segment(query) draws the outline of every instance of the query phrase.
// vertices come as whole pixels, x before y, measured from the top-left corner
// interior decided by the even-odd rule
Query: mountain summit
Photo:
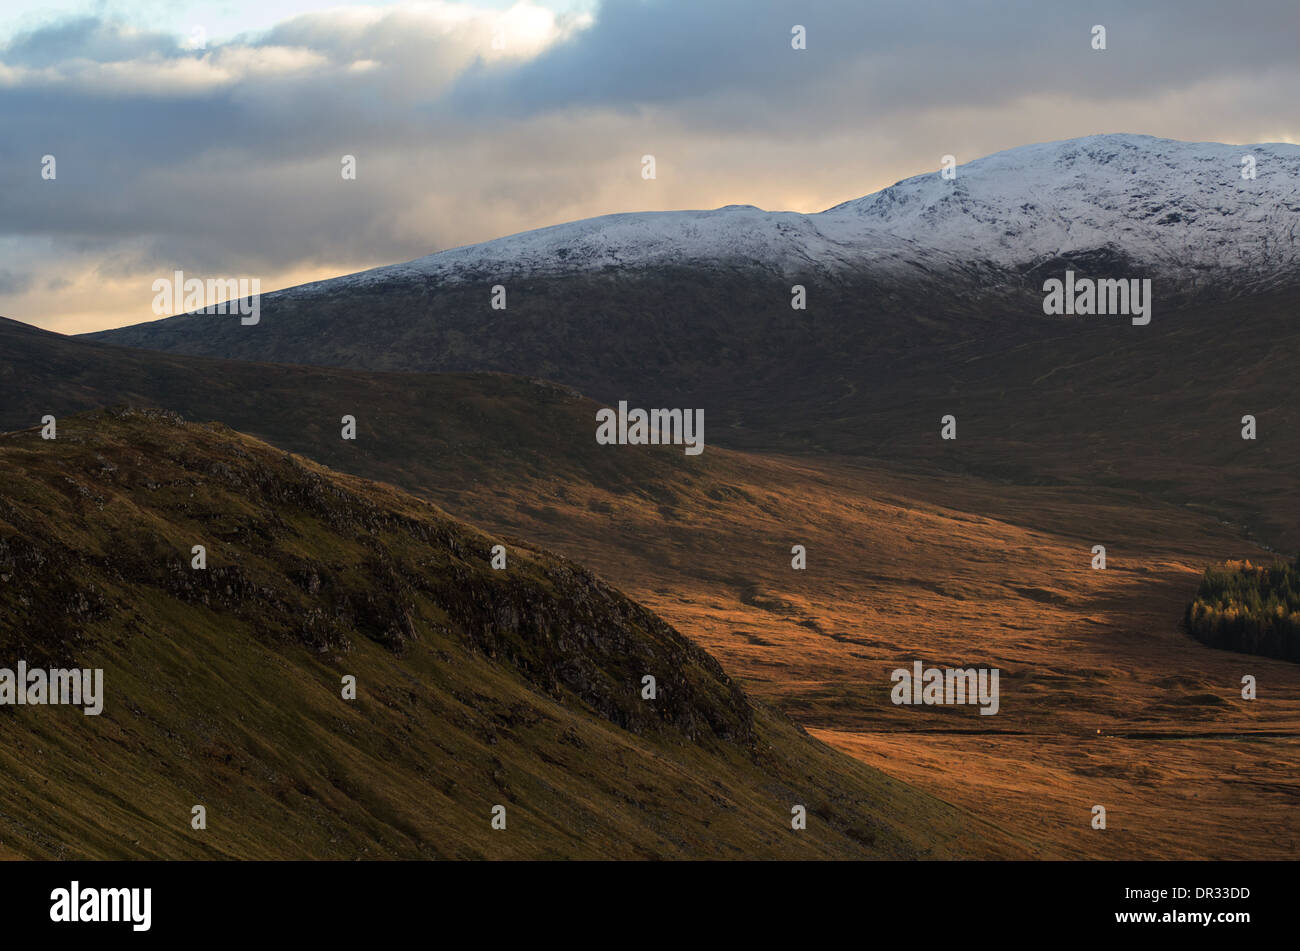
[[[1245,146],[1179,142],[1125,133],[1025,146],[956,166],[950,179],[936,170],[813,215],[734,206],[713,210],[610,215],[534,231],[262,296],[260,324],[244,327],[237,317],[191,314],[91,335],[105,342],[207,356],[376,370],[499,371],[563,382],[600,399],[725,399],[733,415],[794,388],[811,404],[866,391],[908,368],[917,372],[955,345],[985,354],[998,338],[1009,347],[1030,336],[1088,333],[1101,328],[1096,321],[1043,315],[1043,282],[1071,270],[1085,277],[1151,280],[1157,314],[1148,336],[1177,326],[1176,310],[1295,287],[1300,279],[1300,147],[1281,144]],[[795,284],[806,288],[806,310],[791,308]],[[506,310],[494,306],[492,289],[501,284],[509,298]]]
[[[931,278],[938,272],[978,278],[981,284],[1011,281],[1063,260],[1121,260],[1168,280],[1200,284],[1210,280],[1252,289],[1292,283],[1300,267],[1300,146],[1285,144],[1234,145],[1184,142],[1132,134],[1108,134],[1012,148],[956,167],[950,179],[937,169],[815,214],[765,211],[747,204],[709,210],[612,214],[529,231],[266,295],[269,308],[293,298],[314,299],[402,285],[436,286],[682,267],[708,270],[756,269],[794,278],[870,276],[891,282]],[[150,348],[191,350],[170,335],[177,325],[155,321],[89,336]]]
[[[1025,146],[1000,152],[959,167],[950,181],[933,174],[912,177],[870,196],[837,206],[819,216],[839,222],[848,218],[961,258],[1012,268],[1031,267],[1056,258],[1110,249],[1167,277],[1200,270],[1237,270],[1264,278],[1294,273],[1300,261],[1300,146],[1283,144],[1235,145],[1181,142],[1142,135],[1114,134]]]
[[[1109,250],[1164,275],[1186,277],[1202,271],[1229,270],[1266,282],[1294,272],[1300,261],[1300,146],[1284,144],[1237,145],[1189,143],[1134,134],[1111,134],[1017,147],[958,166],[952,179],[936,171],[908,178],[880,191],[815,214],[764,211],[751,205],[731,205],[714,210],[613,214],[530,231],[304,287],[300,291],[423,278],[451,281],[679,265],[760,267],[790,275],[876,269],[888,272],[941,264],[1023,270],[1063,257]]]
[[[671,265],[758,266],[794,275],[811,270],[840,271],[933,263],[936,256],[953,264],[988,264],[1022,270],[1064,256],[1111,249],[1144,266],[1178,274],[1199,270],[1234,269],[1266,278],[1293,271],[1300,260],[1300,146],[1285,144],[1234,145],[1182,142],[1143,135],[1111,134],[1017,147],[957,166],[951,179],[936,171],[911,177],[875,193],[816,214],[765,211],[750,205],[731,205],[713,210],[614,214],[534,230],[324,282],[325,289],[340,282],[363,284],[418,277],[452,280]]]

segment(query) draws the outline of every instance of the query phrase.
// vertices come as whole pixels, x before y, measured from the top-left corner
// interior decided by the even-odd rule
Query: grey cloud
[[[461,78],[453,97],[461,109],[523,115],[578,105],[628,108],[673,102],[691,103],[729,95],[768,105],[767,115],[787,107],[824,116],[827,96],[835,95],[878,116],[923,107],[1007,101],[1031,92],[1129,98],[1207,77],[1259,73],[1273,66],[1295,68],[1294,36],[1300,35],[1300,6],[1289,0],[1259,0],[1232,17],[1228,33],[1220,0],[1157,0],[1137,6],[1126,0],[1097,0],[1086,5],[1038,0],[888,0],[884,2],[725,0],[705,4],[692,0],[605,0],[595,25],[536,59],[516,66],[478,64]],[[789,43],[792,24],[806,27],[808,50],[795,54]],[[1092,25],[1107,26],[1109,48],[1101,53],[1090,48]],[[751,111],[752,123],[765,122],[765,110]]]
[[[177,55],[179,48],[176,39],[165,34],[132,31],[94,17],[79,17],[43,27],[17,36],[0,50],[0,62],[37,68],[51,66],[71,60],[82,59],[103,63],[141,59],[146,57]]]
[[[15,295],[24,293],[33,285],[32,275],[15,273],[7,270],[0,270],[0,294],[9,295]]]

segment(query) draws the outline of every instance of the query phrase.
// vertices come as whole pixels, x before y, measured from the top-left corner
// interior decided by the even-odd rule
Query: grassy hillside
[[[1143,328],[1117,318],[1047,318],[1041,313],[1040,273],[1013,294],[921,282],[902,288],[863,282],[810,281],[808,311],[791,310],[788,284],[760,273],[704,273],[687,269],[631,275],[591,275],[510,282],[510,309],[491,311],[485,287],[406,284],[309,296],[266,295],[261,324],[243,328],[235,317],[183,317],[95,335],[95,339],[187,353],[372,370],[443,371],[490,370],[551,379],[601,400],[629,399],[632,405],[704,407],[713,443],[777,452],[832,452],[1033,484],[1057,482],[1118,486],[1204,507],[1279,551],[1300,549],[1300,410],[1296,410],[1293,369],[1300,357],[1300,331],[1291,319],[1300,293],[1294,288],[1235,299],[1180,298],[1158,280],[1152,322]],[[951,413],[959,423],[956,443],[938,439],[940,419]],[[1258,439],[1240,438],[1245,414],[1256,418]]]
[[[851,338],[836,339],[838,370],[818,358],[804,362],[794,337],[820,339],[814,311],[774,353],[744,343],[736,365],[675,367],[688,351],[680,334],[663,336],[664,351],[648,360],[629,353],[593,377],[573,352],[535,365],[601,399],[629,398],[633,405],[703,407],[706,444],[810,457],[850,456],[900,470],[972,475],[998,484],[1127,490],[1164,503],[1193,506],[1276,551],[1300,549],[1300,410],[1295,409],[1293,367],[1300,358],[1300,330],[1289,329],[1294,291],[1167,313],[1144,328],[1105,322],[1025,320],[1024,311],[1001,305],[978,318],[963,311],[933,319],[911,310],[906,323],[864,321]],[[562,386],[500,375],[362,372],[302,366],[270,366],[90,344],[0,319],[0,426],[29,426],[46,413],[73,412],[120,402],[171,407],[191,419],[216,419],[334,466],[395,483],[445,501],[451,485],[515,485],[524,481],[585,482],[642,494],[711,466],[709,455],[685,462],[679,453],[611,453],[593,443],[595,403]],[[357,416],[362,435],[356,444],[337,440],[338,418],[346,412]],[[602,333],[616,354],[634,325],[613,319]],[[227,339],[217,317],[201,317],[205,346]],[[374,306],[388,326],[410,329],[381,297]],[[543,318],[522,305],[511,317],[542,333]],[[940,418],[957,417],[957,441],[939,439]],[[1256,417],[1257,439],[1241,439],[1244,415]],[[276,359],[309,359],[310,351],[271,350]],[[216,352],[242,353],[258,344],[250,338]],[[369,353],[368,335],[352,327],[350,339]],[[499,345],[523,346],[513,326]],[[974,322],[956,334],[950,322],[959,317]],[[624,300],[612,290],[594,299]],[[633,304],[649,292],[630,290]]]
[[[0,707],[0,855],[33,857],[344,858],[728,857],[935,857],[1024,854],[993,826],[829,749],[748,698],[711,657],[652,614],[575,565],[519,542],[491,537],[406,494],[327,470],[218,425],[199,426],[162,412],[116,411],[63,419],[55,441],[32,430],[0,436],[0,663],[104,668],[106,702],[98,718],[61,706]],[[508,569],[493,571],[487,555],[497,541],[508,545]],[[793,803],[808,806],[808,830],[790,830]],[[640,677],[658,677],[659,699],[641,700]],[[207,808],[208,830],[190,828],[195,803]],[[208,548],[206,571],[189,566],[195,544]],[[507,830],[491,830],[490,810],[507,807]],[[357,700],[340,696],[345,675],[357,677]]]
[[[1267,687],[1253,703],[1240,700],[1241,658],[1193,642],[1177,625],[1206,565],[1230,558],[1269,558],[1240,525],[1300,525],[1284,399],[1261,415],[1261,441],[1244,442],[1233,427],[1219,440],[1161,421],[1176,416],[1161,399],[1072,405],[1054,382],[1125,371],[1106,361],[1099,330],[1094,363],[1062,368],[1038,385],[1043,398],[1002,399],[1007,427],[1041,427],[1010,441],[961,410],[958,444],[940,444],[925,401],[948,402],[938,382],[912,394],[924,408],[889,417],[892,393],[846,402],[839,424],[856,437],[900,426],[877,460],[721,450],[716,441],[740,432],[706,414],[707,452],[693,458],[672,447],[601,447],[592,439],[595,403],[559,386],[493,374],[394,374],[251,364],[93,345],[0,320],[0,414],[13,426],[120,399],[179,408],[191,419],[219,419],[340,469],[397,484],[478,525],[539,542],[606,577],[710,651],[750,694],[781,709],[814,734],[890,774],[978,812],[1051,852],[1106,858],[1285,856],[1297,841],[1288,806],[1300,784],[1300,672],[1286,662],[1253,657],[1250,669]],[[919,657],[934,662],[1001,666],[1006,694],[999,717],[969,717],[970,710],[898,708],[888,702],[889,670]],[[1270,400],[1291,385],[1277,371],[1284,347],[1258,380],[1230,371]],[[1096,801],[1113,805],[1111,833],[1094,835],[1086,822]],[[1204,418],[1223,413],[1189,386],[1177,396]],[[995,363],[982,364],[983,388],[1019,385]],[[358,415],[359,440],[341,441],[337,421],[343,412]],[[1109,550],[1108,570],[1089,570],[1090,547],[1101,541]],[[790,570],[790,546],[798,541],[809,551],[808,571]],[[847,414],[874,408],[880,420],[855,428]],[[1197,337],[1210,347],[1216,335],[1208,313]],[[1224,310],[1238,320],[1266,321],[1267,314]],[[1224,359],[1246,360],[1245,350],[1227,341]],[[1166,453],[1171,438],[1188,452]]]

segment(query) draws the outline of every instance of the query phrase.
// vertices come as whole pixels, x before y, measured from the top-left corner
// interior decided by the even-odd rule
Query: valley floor
[[[1300,834],[1294,806],[1300,794],[1300,666],[1208,648],[1185,636],[1178,623],[1205,566],[1228,557],[1271,558],[1219,519],[1118,489],[998,484],[967,477],[895,471],[846,460],[780,458],[712,450],[713,469],[656,499],[616,497],[597,489],[531,487],[536,497],[508,506],[490,492],[462,494],[447,504],[458,514],[528,537],[589,565],[706,647],[752,693],[775,704],[824,742],[1026,838],[1047,858],[1290,858]],[[916,660],[937,666],[996,667],[1001,670],[1001,709],[996,716],[978,716],[975,708],[894,706],[889,673]],[[790,549],[798,543],[807,548],[808,569],[792,570]],[[1107,569],[1092,570],[1092,545],[1106,545]],[[1244,675],[1257,678],[1258,699],[1241,699]],[[1107,809],[1107,829],[1091,829],[1093,806]]]

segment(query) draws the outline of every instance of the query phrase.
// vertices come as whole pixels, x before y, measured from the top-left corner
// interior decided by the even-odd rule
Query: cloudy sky
[[[961,162],[1018,145],[1106,131],[1234,143],[1299,142],[1300,2],[1289,0],[1099,0],[889,0],[554,0],[319,4],[296,0],[38,0],[6,0],[0,17],[0,314],[63,332],[82,332],[152,319],[153,281],[178,269],[198,277],[259,277],[265,291],[577,218],[624,211],[714,207],[734,203],[811,213],[937,167],[949,152]],[[1107,50],[1090,48],[1094,24],[1107,27]],[[657,179],[640,176],[644,154],[656,156]],[[807,49],[791,49],[793,26],[806,27]],[[341,176],[344,155],[356,156],[357,180]],[[55,156],[55,179],[41,177],[46,155]]]

